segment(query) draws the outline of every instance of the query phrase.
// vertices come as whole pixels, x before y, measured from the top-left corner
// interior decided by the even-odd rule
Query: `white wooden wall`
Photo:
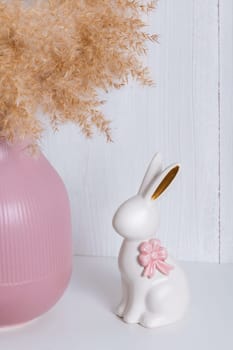
[[[221,217],[220,228],[220,252],[221,262],[233,262],[233,217],[232,213],[233,205],[233,0],[221,0],[220,5],[220,14],[219,31],[220,35],[219,46],[220,57],[219,64],[219,75],[220,109],[219,113],[220,119],[220,179],[220,213]]]
[[[152,30],[160,34],[160,45],[150,46],[149,64],[157,84],[155,89],[142,88],[134,84],[121,91],[110,94],[105,108],[107,116],[113,120],[112,127],[114,140],[114,144],[106,144],[104,139],[98,136],[90,141],[85,140],[78,130],[72,126],[67,126],[56,135],[48,132],[42,143],[42,149],[63,178],[68,190],[71,202],[73,218],[74,253],[82,255],[117,256],[121,240],[114,232],[111,226],[112,215],[119,204],[137,191],[147,165],[154,153],[159,150],[163,154],[165,166],[174,161],[179,161],[182,165],[181,175],[161,201],[161,225],[158,235],[166,246],[180,259],[216,262],[226,262],[233,261],[233,86],[233,0],[160,0],[158,8],[152,17]]]

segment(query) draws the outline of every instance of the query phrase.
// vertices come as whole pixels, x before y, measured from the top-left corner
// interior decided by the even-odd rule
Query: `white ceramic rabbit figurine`
[[[189,300],[189,292],[185,275],[183,271],[177,263],[167,252],[165,248],[160,245],[160,241],[155,238],[159,222],[159,216],[157,206],[157,199],[165,190],[170,184],[177,174],[179,170],[179,164],[174,164],[163,170],[161,156],[156,154],[149,165],[141,186],[137,195],[129,199],[120,206],[116,212],[113,219],[113,226],[118,233],[124,238],[119,255],[119,267],[121,272],[123,293],[122,300],[116,312],[127,323],[138,323],[145,327],[151,328],[169,324],[179,320],[182,318],[187,308]]]

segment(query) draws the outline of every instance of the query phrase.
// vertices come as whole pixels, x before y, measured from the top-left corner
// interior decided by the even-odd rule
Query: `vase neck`
[[[14,154],[15,155],[21,152],[27,148],[29,143],[24,141],[22,142],[18,142],[10,143],[5,140],[6,139],[1,138],[0,141],[0,161],[6,160],[7,159]]]

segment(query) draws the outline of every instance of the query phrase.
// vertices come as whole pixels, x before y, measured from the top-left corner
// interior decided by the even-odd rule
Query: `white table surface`
[[[52,310],[42,317],[23,327],[17,329],[0,332],[0,350],[90,350],[104,350],[125,349],[130,350],[159,349],[165,350],[169,349],[186,350],[233,349],[233,265],[223,265],[200,263],[182,263],[190,280],[192,300],[189,312],[184,320],[174,325],[156,329],[149,330],[137,325],[127,325],[114,315],[113,311],[120,297],[120,279],[116,259],[110,258],[97,258],[75,257],[73,275],[71,283],[63,298]]]

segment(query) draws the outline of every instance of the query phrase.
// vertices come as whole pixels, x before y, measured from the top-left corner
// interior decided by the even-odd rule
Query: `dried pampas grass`
[[[146,42],[149,40],[156,41],[156,35],[147,34],[143,15],[154,9],[156,1],[120,0],[51,0],[47,1],[31,1],[31,5],[26,6],[22,1],[0,1],[0,135],[11,141],[18,139],[30,138],[35,145],[43,132],[43,123],[35,116],[39,107],[48,115],[52,126],[56,129],[65,122],[73,122],[78,124],[84,134],[88,137],[92,136],[94,126],[106,135],[107,139],[111,140],[109,122],[105,118],[100,108],[103,102],[99,96],[100,91],[109,91],[109,89],[118,89],[127,84],[130,77],[145,85],[151,85],[148,69],[142,63],[142,55],[146,54]]]

